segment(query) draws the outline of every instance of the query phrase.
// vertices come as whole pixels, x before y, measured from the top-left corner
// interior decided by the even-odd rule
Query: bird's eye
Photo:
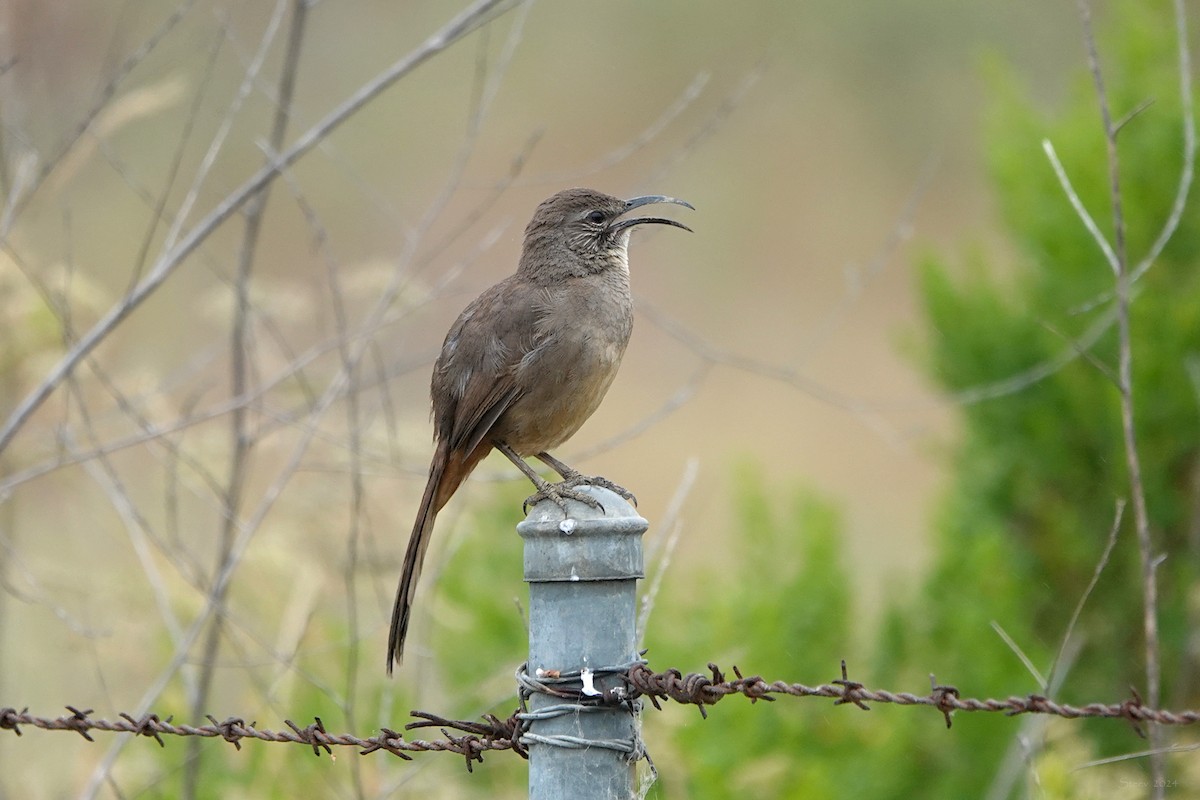
[[[602,223],[605,219],[605,214],[599,210],[593,210],[586,215],[585,219],[590,222],[596,224]]]

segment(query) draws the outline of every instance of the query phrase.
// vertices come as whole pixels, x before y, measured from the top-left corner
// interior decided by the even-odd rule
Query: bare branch
[[[1044,139],[1042,143],[1043,149],[1052,166],[1062,188],[1081,221],[1096,242],[1113,272],[1117,274],[1119,270],[1118,258],[1112,247],[1084,205],[1071,183],[1060,160],[1052,144],[1048,139]]]
[[[645,554],[645,562],[654,564],[654,572],[642,593],[637,625],[639,647],[644,643],[648,623],[664,578],[670,566],[671,559],[684,528],[681,516],[683,507],[694,485],[699,472],[699,460],[693,457],[688,459],[685,468],[663,518],[663,529],[668,532],[664,541],[662,536],[655,536]]]
[[[1131,276],[1128,270],[1116,130],[1113,123],[1091,23],[1091,11],[1088,0],[1078,0],[1090,68],[1100,109],[1107,150],[1110,198],[1114,236],[1112,261],[1115,277],[1118,347],[1118,381],[1123,439],[1142,571],[1144,644],[1147,698],[1151,705],[1158,704],[1161,693],[1161,675],[1158,619],[1157,561],[1151,536],[1135,422],[1132,368],[1131,297]],[[1163,798],[1165,789],[1163,778],[1165,766],[1160,753],[1150,757],[1154,797]],[[1161,747],[1161,731],[1153,724],[1150,728],[1150,738],[1155,751]]]
[[[1173,0],[1176,35],[1180,100],[1183,141],[1183,159],[1176,192],[1172,207],[1161,231],[1147,253],[1132,271],[1131,280],[1136,281],[1148,270],[1173,236],[1179,225],[1193,181],[1197,145],[1192,75],[1186,10],[1184,0]]]
[[[190,229],[188,233],[162,255],[144,279],[124,298],[95,323],[47,374],[10,415],[0,432],[0,453],[5,449],[22,426],[79,363],[89,353],[168,279],[184,260],[247,201],[275,179],[279,172],[295,163],[358,111],[395,82],[466,35],[489,22],[502,12],[507,0],[477,0],[419,46],[363,86],[302,135],[272,163],[265,166],[228,195]]]
[[[992,620],[990,624],[992,628],[1018,659],[1043,690],[1047,684],[1047,680],[1036,667],[1026,653],[997,621]]]
[[[795,388],[816,400],[849,412],[890,443],[899,446],[904,441],[899,433],[881,417],[870,404],[826,387],[798,370],[727,351],[708,342],[691,330],[639,298],[638,310],[666,333],[677,340],[698,357],[709,364],[721,365],[764,377]]]
[[[40,170],[26,181],[15,181],[10,189],[8,205],[0,222],[0,240],[7,240],[12,225],[22,209],[43,184],[47,177],[65,161],[66,157],[112,100],[120,86],[131,73],[161,42],[189,12],[195,0],[183,0],[153,34],[148,38],[118,66],[113,76],[102,88],[95,103],[88,109],[56,153],[44,162]]]
[[[930,155],[923,164],[889,232],[870,261],[861,270],[848,264],[843,271],[846,278],[846,287],[841,297],[826,310],[815,324],[798,351],[801,357],[805,357],[819,350],[829,339],[847,317],[847,312],[861,297],[865,288],[882,273],[900,249],[914,235],[916,215],[937,169],[937,157]]]
[[[1060,646],[1049,671],[1046,687],[1053,685],[1057,677],[1067,649],[1085,604],[1094,591],[1115,547],[1123,518],[1126,501],[1122,498],[1116,501],[1113,520],[1105,547],[1097,563],[1088,585],[1080,597],[1065,629]]]
[[[249,300],[250,284],[270,188],[268,183],[246,203],[243,235],[234,282],[235,301],[230,336],[230,394],[240,396],[247,392],[250,378],[251,305]],[[248,461],[254,442],[249,426],[247,405],[236,405],[230,415],[231,449],[229,471],[224,493],[224,505],[214,574],[224,570],[231,555],[247,479]],[[269,138],[269,148],[272,155],[282,148],[290,112],[309,7],[304,0],[291,2],[292,19],[280,74],[279,98]],[[192,719],[199,719],[208,704],[222,636],[221,608],[225,601],[224,593],[212,592],[205,601],[217,607],[201,649],[199,673],[192,705]],[[185,764],[182,795],[188,800],[195,797],[198,789],[203,756],[197,740],[191,740]],[[243,81],[247,91],[265,56],[287,3],[279,0],[260,47],[260,56]]]
[[[561,185],[575,183],[586,177],[602,173],[615,167],[649,145],[668,128],[671,123],[700,97],[711,76],[708,72],[700,72],[674,101],[649,125],[630,140],[598,158],[588,165],[568,171],[535,175],[521,182],[522,185]]]
[[[1112,327],[1116,319],[1115,309],[1109,308],[1081,334],[1068,342],[1067,346],[1056,355],[1023,371],[997,381],[978,385],[953,393],[950,397],[956,403],[968,405],[1015,394],[1053,375],[1091,349],[1096,342]]]

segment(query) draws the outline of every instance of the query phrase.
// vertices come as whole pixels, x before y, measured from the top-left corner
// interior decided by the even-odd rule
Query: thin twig
[[[144,281],[85,335],[16,410],[0,434],[0,451],[55,387],[105,336],[167,279],[180,263],[233,213],[359,109],[401,77],[491,19],[504,0],[478,0],[414,50],[365,85],[304,134],[293,145],[228,196],[157,262]],[[297,470],[316,433],[317,423],[345,390],[347,377],[344,369],[335,376],[309,413],[310,425],[302,429],[302,435],[265,491],[252,515],[237,524],[237,534],[223,568],[214,576],[209,596],[221,597],[230,583],[246,548]],[[216,611],[216,604],[207,602],[185,633],[172,658],[142,695],[138,713],[143,714],[188,659],[188,653]],[[92,798],[104,783],[124,743],[116,743],[92,772],[82,796]],[[395,278],[363,325],[369,329],[378,325],[394,299],[399,282]],[[356,348],[357,358],[367,349],[365,343]]]
[[[650,320],[657,327],[679,342],[705,363],[724,366],[766,378],[795,388],[818,401],[848,412],[891,444],[901,446],[903,442],[902,436],[878,414],[875,408],[868,403],[825,386],[796,369],[732,352],[710,343],[686,326],[675,320],[644,300],[638,300],[639,312]]]
[[[1130,276],[1130,284],[1136,284],[1155,262],[1175,233],[1182,218],[1194,179],[1197,138],[1186,10],[1183,0],[1173,0],[1173,7],[1176,32],[1176,47],[1183,147],[1179,178],[1170,211],[1158,235],[1146,253],[1134,268]],[[1072,313],[1080,313],[1112,300],[1115,296],[1113,291],[1106,291],[1074,309]],[[1118,132],[1128,119],[1143,111],[1145,103],[1135,108],[1117,123],[1114,132]]]
[[[1193,181],[1197,143],[1187,18],[1184,0],[1174,0],[1173,5],[1176,34],[1176,43],[1183,143],[1183,158],[1177,187],[1171,210],[1158,236],[1146,254],[1133,270],[1130,281],[1136,282],[1152,265],[1173,236],[1182,218]]]
[[[104,635],[109,631],[91,626],[75,615],[59,602],[56,596],[60,594],[58,586],[47,586],[39,578],[37,572],[25,559],[16,543],[10,536],[11,526],[0,527],[0,587],[3,591],[0,596],[9,595],[18,600],[46,610],[69,630],[85,639],[95,639]],[[19,587],[14,581],[16,577],[20,578],[26,588]],[[14,506],[6,503],[8,510]],[[9,575],[10,570],[16,575]],[[7,617],[0,620],[7,621]]]
[[[1087,210],[1078,194],[1075,190],[1052,144],[1049,139],[1043,139],[1042,146],[1044,151],[1051,164],[1060,185],[1078,216],[1100,249],[1114,274],[1118,273],[1120,269],[1117,255],[1091,215]]]
[[[367,518],[363,460],[363,442],[364,424],[360,407],[359,365],[350,346],[351,324],[339,272],[339,263],[331,251],[329,233],[316,210],[305,196],[290,171],[284,174],[285,185],[289,188],[313,235],[315,248],[325,262],[340,361],[350,380],[345,394],[349,489],[350,493],[345,538],[345,557],[342,572],[342,579],[346,600],[346,639],[343,696],[346,702],[341,709],[349,726],[356,727],[358,715],[353,699],[357,693],[362,640],[359,616],[358,577],[365,522]],[[361,771],[356,762],[352,768],[352,779],[357,797],[364,796]]]
[[[1044,692],[1047,681],[1026,653],[998,622],[994,620],[989,624],[992,628],[1034,678]]]
[[[1019,781],[1028,777],[1037,767],[1036,756],[1044,746],[1044,732],[1050,720],[1042,715],[1028,715],[1012,736],[1008,747],[996,770],[995,776],[983,800],[1006,800],[1012,796],[1012,788]],[[1081,648],[1077,640],[1073,640],[1066,649],[1060,662],[1062,668],[1052,677],[1048,678],[1049,683],[1041,692],[1046,696],[1053,696],[1058,693]]]
[[[584,462],[598,455],[612,450],[623,443],[635,439],[684,406],[697,394],[711,370],[712,363],[702,362],[687,380],[678,386],[661,405],[644,416],[626,425],[623,429],[592,446],[577,451],[571,458],[572,462],[578,461]]]
[[[247,201],[244,213],[243,234],[234,281],[235,300],[230,333],[230,395],[239,397],[247,393],[250,380],[251,327],[250,284],[270,188],[269,183]],[[249,425],[249,408],[243,404],[234,407],[229,418],[231,449],[228,475],[223,496],[224,501],[214,574],[223,571],[231,555],[248,474],[248,463],[254,440]],[[272,155],[283,147],[308,15],[308,5],[302,0],[291,2],[292,18],[280,73],[279,99],[269,138],[269,150]],[[191,714],[192,720],[199,720],[208,704],[222,638],[222,608],[225,596],[214,592],[207,599],[216,609],[201,648],[199,672]],[[184,800],[192,800],[198,792],[203,755],[197,739],[189,742],[182,788]],[[253,76],[261,66],[287,4],[280,0],[263,36],[258,58],[242,83],[245,90],[253,85]]]
[[[1070,618],[1062,637],[1059,649],[1055,656],[1047,677],[1047,687],[1054,683],[1075,628],[1087,601],[1094,591],[1115,547],[1123,518],[1126,501],[1120,497],[1115,504],[1114,517],[1104,549],[1095,567],[1089,583],[1080,597]]]
[[[7,239],[13,225],[23,208],[58,166],[63,163],[68,155],[111,101],[120,87],[137,66],[142,63],[189,12],[196,0],[183,0],[157,29],[118,66],[110,79],[101,89],[94,104],[87,110],[53,156],[46,160],[41,168],[26,182],[14,182],[13,189],[20,188],[19,194],[10,190],[9,203],[0,222],[0,239]]]
[[[688,459],[684,471],[663,517],[663,529],[668,532],[664,542],[661,536],[656,537],[646,553],[646,561],[654,565],[654,569],[642,593],[636,628],[639,647],[644,643],[647,627],[663,580],[669,568],[671,560],[684,528],[681,516],[684,504],[694,485],[699,472],[699,460],[694,457]]]
[[[656,186],[680,164],[693,154],[700,145],[716,133],[725,121],[730,118],[765,72],[768,61],[764,58],[749,71],[712,113],[704,124],[697,127],[685,140],[682,144],[671,149],[669,154],[654,168],[646,173],[644,184],[648,186]]]
[[[866,287],[881,274],[906,242],[914,236],[916,216],[937,170],[938,160],[932,153],[922,165],[894,222],[875,254],[862,269],[854,265],[848,265],[842,270],[845,277],[845,288],[838,300],[829,306],[814,323],[811,330],[797,349],[798,356],[806,358],[819,351],[846,320],[853,305],[860,300]]]
[[[1055,355],[1019,372],[998,380],[965,388],[950,395],[950,401],[960,405],[970,405],[1016,394],[1052,376],[1068,365],[1073,363],[1085,353],[1089,352],[1098,340],[1113,327],[1116,319],[1115,309],[1109,307],[1083,332],[1075,338],[1069,338],[1066,347]]]
[[[502,12],[507,0],[476,0],[425,42],[361,87],[302,135],[271,163],[263,167],[229,194],[160,257],[144,279],[95,323],[59,361],[13,411],[0,431],[0,452],[7,448],[12,439],[34,413],[57,388],[68,373],[168,279],[180,265],[226,221],[252,197],[276,178],[281,170],[291,166],[392,84],[466,35],[494,19],[495,15]]]
[[[1123,442],[1130,485],[1138,547],[1142,568],[1144,645],[1147,700],[1152,707],[1159,703],[1161,694],[1160,648],[1158,626],[1158,598],[1156,561],[1151,538],[1134,413],[1134,387],[1132,373],[1132,340],[1130,310],[1131,298],[1117,141],[1091,20],[1089,0],[1077,0],[1082,19],[1089,66],[1095,86],[1106,143],[1110,198],[1114,241],[1111,249],[1115,280],[1118,345],[1118,375]],[[1151,774],[1155,797],[1162,798],[1165,790],[1163,778],[1165,765],[1161,754],[1151,755]],[[1156,726],[1150,725],[1150,739],[1154,750],[1161,748],[1161,733]]]
[[[577,183],[585,178],[609,171],[648,146],[668,128],[671,122],[677,118],[699,98],[712,76],[706,72],[700,72],[675,100],[669,105],[644,129],[629,140],[584,166],[566,171],[533,175],[520,182],[522,186],[567,185]]]

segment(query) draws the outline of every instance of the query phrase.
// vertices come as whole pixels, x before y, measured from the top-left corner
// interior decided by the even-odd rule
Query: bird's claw
[[[599,476],[588,477],[580,475],[575,479],[575,483],[568,481],[564,481],[570,485],[586,485],[600,487],[613,492],[632,504],[635,508],[637,505],[637,500],[634,494],[623,487],[603,477]]]
[[[605,478],[598,476],[585,476],[576,472],[558,483],[548,483],[539,487],[539,491],[524,500],[523,509],[524,513],[528,513],[528,508],[548,498],[561,508],[565,516],[567,512],[566,499],[575,500],[605,513],[604,507],[593,495],[576,490],[580,486],[593,486],[606,489],[618,495],[636,507],[637,501],[633,493]]]
[[[530,506],[535,506],[543,500],[552,500],[562,511],[564,516],[568,516],[567,500],[574,500],[605,513],[603,505],[592,495],[579,491],[567,482],[548,483],[543,486],[535,493],[526,498],[523,504],[523,513],[527,514]]]

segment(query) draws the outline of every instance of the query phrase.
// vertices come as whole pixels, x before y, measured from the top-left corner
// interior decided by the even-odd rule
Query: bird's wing
[[[434,370],[432,388],[434,407],[435,435],[439,439],[448,438],[452,449],[470,453],[482,442],[497,420],[524,393],[515,376],[522,358],[537,347],[541,334],[539,322],[544,316],[545,295],[540,289],[506,279],[487,290],[465,309],[448,333]]]

